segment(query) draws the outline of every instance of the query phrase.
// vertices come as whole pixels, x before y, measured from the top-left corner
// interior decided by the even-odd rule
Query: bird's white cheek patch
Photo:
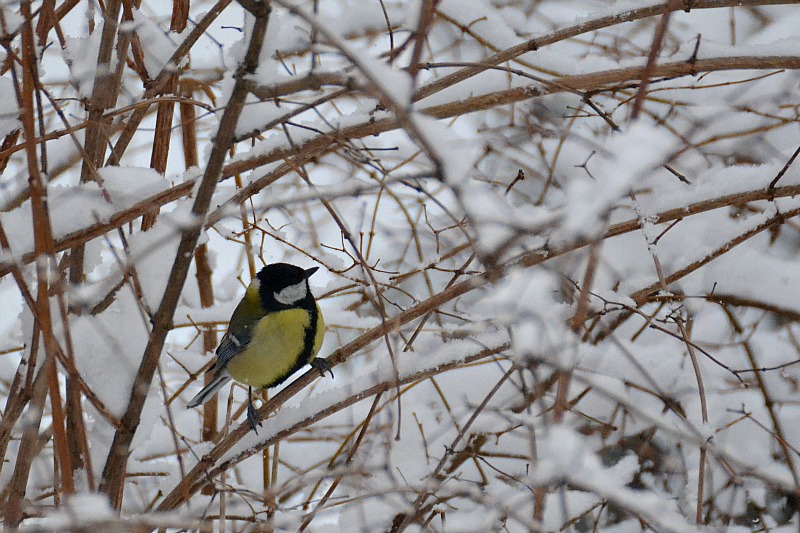
[[[284,305],[290,305],[306,297],[307,293],[307,282],[304,280],[299,283],[294,285],[291,285],[278,292],[274,293],[275,300]]]

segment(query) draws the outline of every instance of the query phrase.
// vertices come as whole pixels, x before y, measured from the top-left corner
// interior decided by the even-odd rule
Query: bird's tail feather
[[[187,403],[187,408],[192,408],[205,403],[214,395],[218,392],[218,390],[231,380],[231,376],[226,371],[217,376]]]

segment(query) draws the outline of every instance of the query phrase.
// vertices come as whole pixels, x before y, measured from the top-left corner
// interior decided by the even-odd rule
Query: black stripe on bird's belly
[[[304,366],[310,362],[312,355],[315,340],[318,321],[318,310],[315,301],[311,300],[310,308],[307,308],[310,316],[309,324],[304,333],[304,343],[302,353],[293,366],[284,374],[279,377],[269,386],[272,387],[279,385]]]

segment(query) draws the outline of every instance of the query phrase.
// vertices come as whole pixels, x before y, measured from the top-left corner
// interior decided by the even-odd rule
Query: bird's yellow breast
[[[252,338],[246,349],[232,358],[226,367],[233,379],[248,386],[257,387],[269,387],[285,377],[303,355],[305,343],[305,333],[310,324],[310,316],[307,311],[300,309],[289,309],[268,314],[255,325]],[[308,357],[310,363],[321,347],[325,330],[324,320],[318,306],[318,316],[313,348]]]

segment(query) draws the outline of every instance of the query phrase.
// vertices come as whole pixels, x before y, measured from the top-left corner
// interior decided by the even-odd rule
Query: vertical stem
[[[22,28],[22,86],[18,93],[20,116],[26,141],[26,156],[31,194],[31,207],[37,263],[37,297],[33,311],[35,317],[32,344],[37,344],[39,334],[43,334],[46,354],[44,364],[40,367],[32,384],[27,379],[25,389],[31,391],[30,415],[24,428],[11,481],[4,522],[10,528],[16,527],[22,518],[22,503],[25,497],[30,471],[38,449],[36,443],[48,389],[50,390],[53,410],[53,427],[56,456],[63,472],[61,487],[54,490],[70,492],[74,490],[69,456],[66,452],[63,417],[56,414],[61,409],[55,361],[55,353],[58,348],[52,330],[48,289],[48,269],[54,249],[48,211],[46,190],[42,182],[35,150],[34,99],[38,61],[34,44],[30,0],[21,2],[21,11],[24,21]],[[32,371],[36,364],[29,361]]]
[[[22,503],[24,501],[31,467],[39,448],[36,444],[47,392],[47,385],[48,363],[39,369],[33,383],[30,407],[31,416],[27,418],[18,450],[15,467],[9,486],[9,495],[5,507],[4,525],[10,530],[16,528],[23,517]]]
[[[227,471],[223,471],[220,476],[220,484],[223,489],[220,494],[219,509],[219,522],[218,520],[219,531],[227,531],[226,526],[227,496],[229,491],[225,490],[224,491],[227,479]],[[227,401],[224,436],[227,436],[231,425],[233,396],[234,395],[230,394]]]
[[[250,277],[250,279],[254,279],[256,275],[256,270],[255,261],[252,250],[251,227],[249,220],[245,201],[239,205],[242,224],[243,236],[245,244],[245,251]],[[277,454],[278,447],[276,444],[274,461],[275,471],[271,472],[271,466],[272,462],[269,447],[264,448],[262,455],[262,484],[264,501],[268,505],[270,489],[273,480],[276,476],[278,459]],[[241,190],[243,186],[241,174],[236,174],[234,178],[237,189]],[[269,397],[267,389],[261,389],[260,395],[263,402],[267,402]]]
[[[13,428],[21,415],[25,406],[31,400],[34,375],[39,344],[39,326],[37,320],[33,326],[33,331],[27,357],[23,352],[19,365],[7,394],[7,401],[3,415],[0,419],[0,458],[6,457],[6,452],[10,441]],[[25,281],[19,268],[14,265],[11,270],[13,276],[23,297],[32,313],[36,314],[36,304]],[[0,224],[0,247],[7,252],[11,249],[1,222]],[[4,461],[0,461],[0,472],[2,472]]]
[[[63,292],[63,286],[60,282],[57,294],[60,314],[64,329],[66,352],[65,356],[70,359],[71,365],[67,368],[68,376],[66,383],[66,427],[71,429],[67,433],[67,443],[73,471],[83,470],[86,475],[86,482],[90,491],[95,491],[95,484],[88,439],[86,432],[86,428],[83,417],[81,389],[74,357],[74,352],[68,325],[69,314]]]
[[[81,182],[94,180],[97,176],[96,169],[103,164],[106,147],[109,140],[107,129],[111,119],[104,116],[106,111],[116,103],[118,82],[121,77],[121,69],[125,62],[123,56],[118,58],[121,64],[116,73],[111,68],[111,60],[118,34],[120,11],[120,0],[107,0],[104,12],[104,21],[97,60],[96,73],[92,93],[88,106],[88,119],[84,142],[84,158],[81,170]],[[84,253],[85,247],[81,244],[71,249],[69,281],[75,285],[83,282]],[[119,51],[127,51],[125,47]]]
[[[703,502],[705,470],[707,450],[705,446],[700,446],[699,462],[698,485],[698,495],[696,505],[696,524],[703,524]]]
[[[175,110],[175,104],[170,100],[158,102],[158,114],[156,118],[156,130],[153,142],[153,151],[149,166],[163,174],[167,171],[167,157],[169,153],[169,146],[172,133],[172,116]],[[172,0],[172,17],[169,24],[169,30],[179,33],[186,29],[186,24],[189,19],[189,0]],[[175,93],[178,86],[179,74],[173,74],[167,81],[164,89],[164,93]],[[147,213],[142,219],[142,230],[146,229],[158,214],[158,208],[155,208],[151,213]],[[196,157],[197,152],[195,149],[195,162],[189,165],[189,158],[184,156],[188,167],[197,164]],[[190,126],[194,130],[194,120]],[[194,112],[194,107],[189,106]],[[149,223],[146,228],[145,223]]]
[[[211,281],[212,272],[209,264],[206,244],[201,244],[195,251],[196,275],[202,308],[208,308],[214,305],[213,287]],[[202,440],[207,443],[216,439],[218,423],[217,417],[218,407],[217,395],[205,403],[203,407],[203,417]],[[217,344],[217,336],[213,327],[203,329],[203,348],[205,353],[213,352]],[[209,384],[213,378],[213,372],[205,372],[205,385]]]
[[[250,279],[253,279],[256,275],[256,269],[255,260],[252,251],[251,227],[248,216],[247,209],[244,202],[239,204],[240,210],[240,214],[242,222],[243,236],[245,243],[245,249]],[[234,178],[237,189],[241,190],[243,186],[242,180],[240,174],[236,174]]]
[[[158,103],[155,129],[151,154],[150,167],[163,175],[166,171],[170,146],[174,111],[174,101],[170,98],[166,98]],[[146,231],[154,224],[159,211],[158,207],[154,207],[151,211],[145,213],[142,219],[142,230]],[[176,91],[178,84],[178,75],[173,75],[168,81],[165,87],[165,93],[172,94]]]
[[[180,103],[179,108],[185,169],[198,166],[198,159],[196,117],[194,105],[190,103]],[[214,295],[212,281],[212,272],[208,259],[208,249],[206,244],[201,244],[195,251],[196,274],[201,306],[208,309],[214,305]],[[218,425],[218,396],[215,395],[203,405],[203,415],[202,438],[203,442],[211,442],[216,438]],[[212,353],[217,347],[217,336],[213,326],[203,329],[203,348],[205,353]],[[173,5],[173,27],[180,26],[175,20],[178,1]],[[191,97],[193,92],[190,87],[181,91],[182,96]],[[205,384],[208,385],[214,377],[210,372],[205,375]]]
[[[40,173],[36,153],[36,132],[34,118],[34,93],[38,83],[38,58],[36,54],[30,0],[21,2],[21,12],[25,21],[22,27],[22,86],[19,95],[20,116],[26,141],[26,159],[29,178],[28,182],[31,193],[31,208],[37,264],[37,285],[36,320],[43,335],[46,355],[45,362],[39,373],[45,381],[51,397],[52,422],[55,451],[61,471],[61,487],[55,487],[55,491],[74,492],[71,462],[68,452],[55,358],[59,348],[53,333],[49,294],[49,268],[53,261],[54,245],[48,207],[47,192]],[[16,497],[23,499],[33,456],[28,455],[33,451],[26,450],[22,453],[23,463],[18,460],[15,475],[17,492]],[[33,396],[35,400],[42,402],[39,406],[38,420],[27,428],[25,435],[32,439],[37,435],[44,399]],[[11,515],[21,512],[20,502],[13,502]],[[10,518],[6,515],[7,525],[17,525]]]
[[[657,25],[652,44],[649,52],[648,59],[643,72],[641,82],[634,101],[631,116],[632,120],[636,120],[640,114],[645,99],[647,94],[647,88],[658,58],[669,23],[670,18],[672,11],[681,8],[681,2],[674,0],[668,0],[664,7],[664,11]]]
[[[197,145],[198,144],[196,122],[196,112],[193,104],[183,102],[179,104],[179,108],[181,123],[181,133],[185,167],[188,169],[199,165],[199,159]],[[194,95],[191,89],[184,89],[181,93],[184,97],[190,98]]]
[[[702,424],[708,424],[708,409],[703,378],[698,358],[685,323],[678,309],[672,308],[671,315],[686,346],[689,357],[693,367],[698,388],[701,411]],[[668,283],[658,256],[656,252],[656,245],[657,239],[652,240],[644,230],[648,222],[642,214],[637,202],[635,194],[631,191],[631,196],[638,219],[648,246],[649,251],[654,264],[659,286],[664,294],[670,294]],[[696,520],[698,524],[702,524],[702,514],[704,483],[704,477],[707,451],[705,446],[701,444],[699,458],[698,491],[696,506]]]

